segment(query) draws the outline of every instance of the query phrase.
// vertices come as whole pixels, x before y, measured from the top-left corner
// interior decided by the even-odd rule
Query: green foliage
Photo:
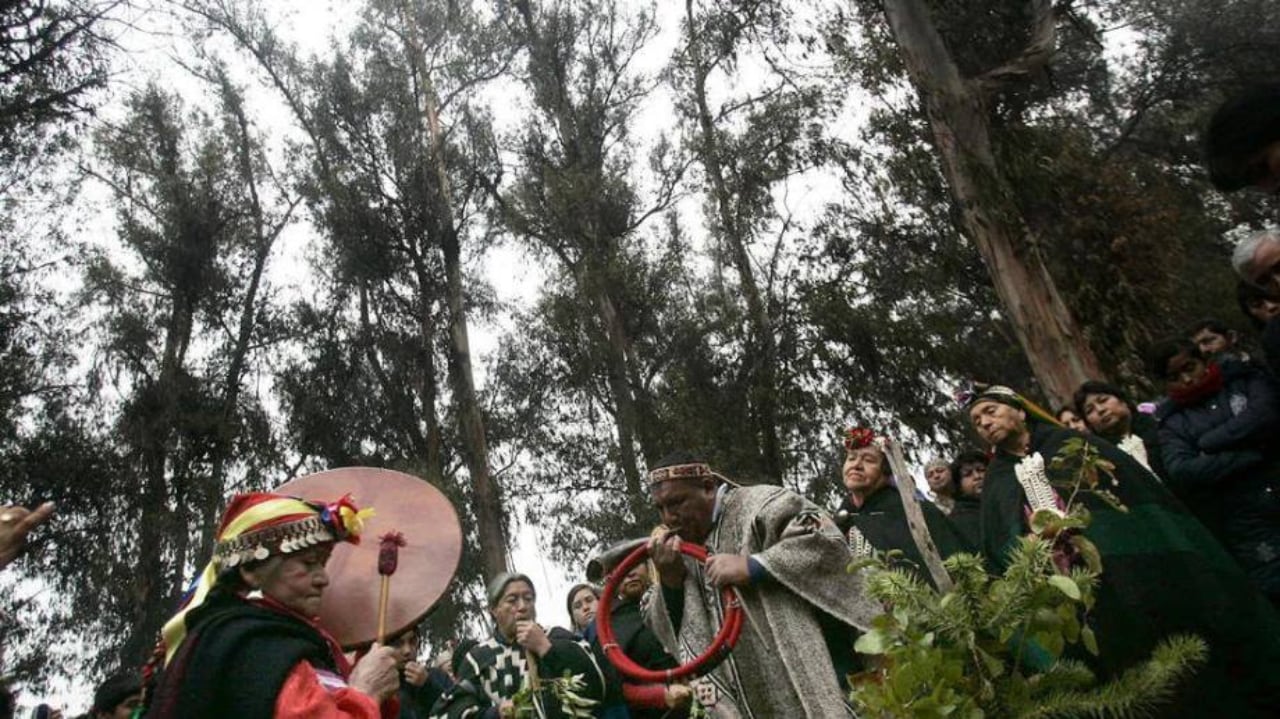
[[[513,709],[517,718],[531,717],[536,718],[543,715],[539,711],[536,703],[540,696],[543,701],[550,699],[556,702],[564,715],[576,719],[589,719],[594,716],[594,708],[599,704],[598,700],[589,699],[581,696],[581,691],[587,687],[582,675],[574,675],[567,672],[561,677],[539,679],[539,689],[535,691],[532,684],[531,675],[527,674],[521,687],[512,698]]]
[[[1069,657],[1073,654],[1097,654],[1097,641],[1087,622],[1087,612],[1094,605],[1098,574],[1082,567],[1061,575],[1054,566],[1052,542],[1028,536],[1011,553],[1009,567],[1001,577],[988,576],[980,558],[965,554],[951,556],[944,564],[956,583],[953,590],[941,595],[909,571],[881,566],[866,569],[868,593],[893,609],[875,619],[872,629],[860,637],[854,648],[877,668],[852,677],[854,706],[872,717],[1115,717],[1144,716],[1170,696],[1179,681],[1207,658],[1207,645],[1194,636],[1171,636],[1156,647],[1150,660],[1101,685],[1085,664]]]
[[[1154,650],[1149,660],[1102,684],[1080,658],[1099,654],[1097,638],[1088,623],[1102,570],[1096,551],[1080,532],[1089,525],[1089,514],[1072,501],[1064,514],[1043,510],[1031,518],[1032,535],[1019,539],[1001,576],[990,576],[980,556],[957,554],[943,562],[955,586],[941,595],[912,571],[890,567],[883,557],[874,558],[869,566],[850,568],[864,573],[868,593],[889,608],[855,644],[855,650],[869,658],[872,669],[852,677],[854,706],[874,717],[1117,717],[1144,716],[1172,694],[1179,681],[1207,659],[1208,646],[1196,636],[1168,636]],[[1082,442],[1067,444],[1052,461],[1060,467],[1075,467],[1075,481],[1067,488],[1073,501],[1081,491],[1106,496],[1101,477],[1110,467]],[[1084,561],[1069,563],[1063,553],[1073,548]]]

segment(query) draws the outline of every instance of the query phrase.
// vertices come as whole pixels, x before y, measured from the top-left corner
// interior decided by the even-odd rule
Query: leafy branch
[[[1054,485],[1070,498],[1064,511],[1042,510],[1031,517],[1032,534],[1017,540],[1003,575],[989,574],[980,556],[957,554],[943,562],[955,585],[941,594],[908,569],[894,567],[887,553],[849,567],[865,573],[867,591],[888,608],[854,644],[872,668],[851,677],[853,706],[867,716],[980,718],[1125,717],[1146,715],[1170,697],[1177,684],[1207,659],[1208,647],[1198,636],[1170,635],[1155,647],[1150,659],[1102,684],[1087,665],[1065,655],[1074,646],[1095,657],[1099,652],[1097,637],[1086,619],[1093,608],[1102,568],[1098,551],[1082,534],[1092,518],[1076,501],[1082,493],[1093,493],[1124,511],[1106,485],[1115,482],[1111,464],[1086,443],[1073,441],[1065,446],[1050,466],[1074,470],[1070,481]]]

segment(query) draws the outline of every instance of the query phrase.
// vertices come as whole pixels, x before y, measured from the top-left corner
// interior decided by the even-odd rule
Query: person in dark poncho
[[[1074,404],[1094,435],[1107,440],[1132,457],[1162,480],[1166,479],[1166,472],[1162,457],[1156,421],[1148,415],[1141,413],[1123,390],[1106,382],[1091,380],[1082,384],[1076,391],[1073,398]]]
[[[398,719],[426,719],[437,700],[452,687],[453,679],[443,666],[426,666],[417,660],[420,649],[420,635],[416,626],[412,626],[398,634],[387,639],[387,645],[397,651],[397,667],[400,677],[398,696],[400,708]]]
[[[358,541],[364,514],[346,497],[328,506],[272,493],[241,494],[232,500],[219,527],[214,555],[181,610],[164,627],[162,644],[164,667],[144,715],[149,719],[218,719],[229,717],[252,719],[370,719],[396,716],[398,709],[394,696],[398,686],[394,649],[377,645],[352,669],[337,643],[315,620],[328,579],[324,566],[336,541]]]
[[[948,519],[968,545],[976,552],[981,546],[981,493],[984,485],[989,458],[985,453],[974,450],[970,450],[960,453],[949,467],[952,482],[956,488],[956,506]]]
[[[1100,551],[1102,574],[1089,620],[1097,636],[1101,656],[1089,660],[1103,679],[1112,678],[1147,657],[1160,639],[1176,633],[1194,633],[1209,644],[1209,661],[1180,686],[1174,699],[1162,710],[1161,717],[1218,717],[1249,718],[1273,717],[1280,704],[1280,618],[1217,541],[1152,474],[1111,444],[1086,437],[1084,441],[1103,458],[1114,464],[1114,484],[1107,487],[1127,509],[1122,512],[1093,494],[1081,492],[1075,499],[1089,509],[1093,518],[1084,533]],[[960,399],[978,436],[998,449],[987,473],[982,498],[983,549],[991,566],[1003,572],[1013,543],[1030,532],[1027,523],[1031,512],[1043,509],[1061,511],[1062,501],[1051,482],[1071,480],[1070,470],[1051,465],[1066,441],[1080,438],[1080,434],[1064,429],[1011,389],[993,386],[962,394]]]
[[[630,570],[621,580],[611,613],[611,623],[617,643],[625,655],[646,669],[673,669],[679,664],[665,649],[654,631],[645,623],[644,610],[650,600],[653,582],[649,562],[642,562]],[[633,719],[678,719],[686,716],[694,694],[688,683],[658,684],[640,684],[622,680],[620,684],[622,712],[602,711],[602,717],[629,717]],[[587,566],[587,578],[593,581],[604,581],[604,572],[609,572],[627,553],[607,551]],[[594,624],[591,633],[591,641],[599,653],[603,654]],[[625,546],[631,548],[629,541]]]
[[[837,514],[837,522],[849,539],[851,551],[856,558],[869,556],[872,549],[882,552],[893,550],[901,551],[906,562],[915,568],[921,579],[932,581],[924,563],[924,559],[908,526],[906,512],[898,489],[892,482],[893,478],[885,453],[876,442],[876,435],[870,429],[856,428],[847,431],[844,438],[845,458],[842,468],[842,478],[847,494]],[[931,538],[943,558],[959,552],[975,551],[935,505],[923,501],[920,506]]]

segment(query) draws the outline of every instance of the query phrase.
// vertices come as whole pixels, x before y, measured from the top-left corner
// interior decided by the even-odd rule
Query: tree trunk
[[[1101,376],[1098,361],[1060,295],[1046,265],[1035,233],[1028,227],[994,158],[984,104],[983,86],[976,80],[963,78],[933,24],[923,0],[885,0],[885,13],[913,82],[924,105],[952,199],[961,216],[962,230],[976,245],[987,266],[1000,301],[1044,393],[1055,403],[1065,403],[1082,381]]]
[[[637,433],[637,413],[630,386],[627,356],[628,341],[621,317],[613,301],[598,278],[587,277],[584,283],[592,287],[598,316],[606,334],[606,348],[608,356],[607,374],[609,386],[615,402],[615,421],[620,461],[622,466],[626,491],[637,520],[643,515],[646,499],[635,448]]]
[[[748,366],[759,451],[764,477],[781,484],[784,468],[778,432],[776,392],[777,362],[777,344],[767,304],[761,293],[747,247],[748,232],[739,225],[721,158],[722,150],[718,141],[706,91],[707,67],[702,52],[692,0],[686,0],[686,14],[689,36],[689,49],[694,67],[693,98],[697,109],[700,139],[696,150],[709,179],[718,222],[713,225],[713,230],[721,244],[728,247],[747,306],[747,313],[752,335],[743,360]]]
[[[469,330],[466,316],[464,279],[458,230],[454,217],[454,204],[445,153],[446,148],[438,114],[436,92],[426,63],[418,25],[403,1],[399,6],[406,31],[407,48],[418,82],[417,92],[425,138],[423,158],[436,173],[436,218],[439,224],[439,240],[446,276],[446,291],[450,344],[450,376],[454,399],[458,406],[458,422],[475,501],[474,505],[482,562],[487,576],[491,577],[508,570],[508,547],[499,488],[489,469],[485,425],[475,386],[469,344]]]
[[[121,658],[127,664],[138,664],[147,658],[182,588],[182,568],[165,561],[166,554],[175,559],[165,549],[166,539],[177,539],[181,532],[183,544],[188,530],[184,515],[174,511],[170,501],[171,483],[175,501],[186,496],[186,477],[179,476],[176,467],[171,481],[166,477],[172,447],[179,390],[178,384],[192,330],[194,304],[181,294],[187,288],[175,289],[165,333],[165,345],[159,370],[154,384],[143,391],[151,394],[150,412],[141,430],[144,434],[135,440],[139,445],[143,482],[142,510],[138,522],[139,539],[137,551],[138,571],[133,584],[134,616],[130,633],[121,647]],[[185,547],[175,546],[185,558]]]

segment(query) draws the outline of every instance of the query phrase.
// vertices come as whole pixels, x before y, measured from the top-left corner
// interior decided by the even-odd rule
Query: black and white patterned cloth
[[[462,661],[457,684],[433,708],[432,719],[477,719],[497,716],[497,707],[504,701],[513,698],[525,683],[528,667],[525,651],[521,646],[507,643],[495,634],[470,649]],[[587,688],[581,694],[584,698],[601,699],[605,691],[605,676],[588,644],[567,631],[557,627],[547,631],[553,647],[538,662],[539,676],[546,679],[562,677],[567,673],[582,676]],[[557,719],[564,715],[549,691],[545,690],[535,702],[538,719]]]

